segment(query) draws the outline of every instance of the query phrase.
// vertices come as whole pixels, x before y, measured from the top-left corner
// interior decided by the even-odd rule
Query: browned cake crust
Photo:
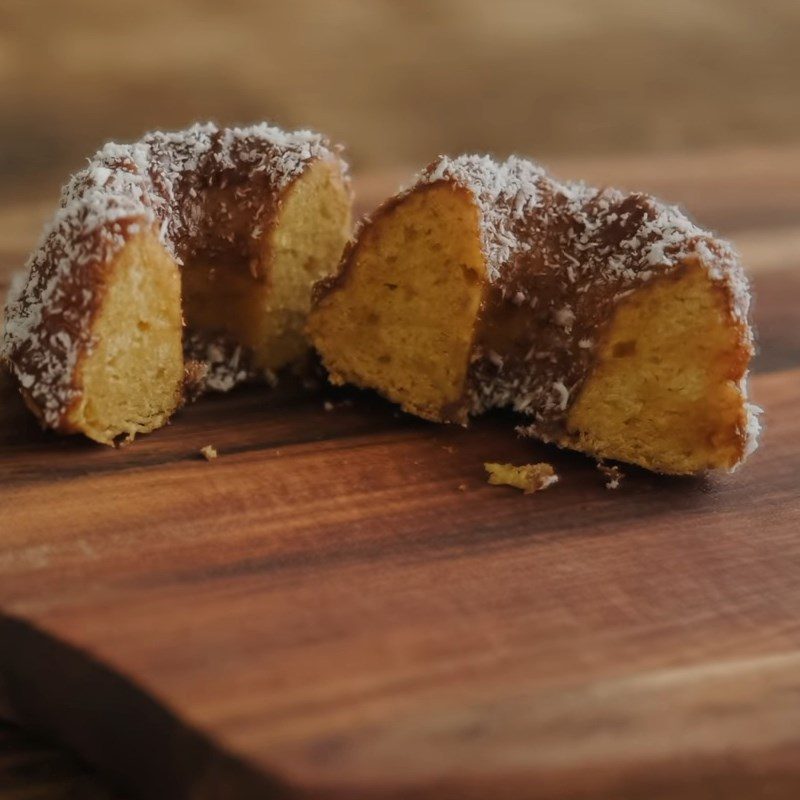
[[[239,129],[203,124],[178,133],[151,133],[132,145],[106,144],[63,189],[60,207],[28,262],[24,279],[12,290],[7,306],[2,355],[18,381],[27,403],[47,426],[68,432],[67,416],[81,394],[75,383],[80,364],[93,349],[92,327],[108,286],[104,279],[109,265],[135,235],[151,230],[178,265],[193,260],[245,263],[256,271],[266,268],[258,253],[288,190],[312,163],[327,160],[344,176],[347,168],[335,148],[319,135],[305,131],[287,133],[264,124]]]
[[[746,398],[746,374],[754,343],[748,319],[749,289],[740,262],[730,245],[692,223],[680,210],[646,195],[556,181],[530,160],[513,157],[500,164],[488,157],[464,156],[456,158],[440,157],[422,172],[411,187],[383,204],[361,227],[355,241],[346,252],[337,275],[319,284],[315,292],[315,307],[321,309],[336,293],[346,290],[362,247],[375,247],[369,235],[379,222],[396,212],[409,198],[444,186],[467,197],[476,208],[485,275],[481,302],[473,332],[468,372],[459,401],[423,414],[429,418],[464,423],[470,414],[506,406],[533,417],[525,432],[562,444],[571,444],[566,419],[596,366],[611,319],[626,300],[649,286],[678,279],[697,269],[713,284],[736,342],[728,376]],[[756,408],[743,402],[736,428],[737,463],[754,447],[758,430]],[[324,316],[320,316],[314,340],[336,380],[338,369],[334,347],[327,356]]]

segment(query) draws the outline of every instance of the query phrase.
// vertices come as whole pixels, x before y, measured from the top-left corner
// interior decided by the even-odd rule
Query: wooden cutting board
[[[619,491],[608,491],[590,459],[516,438],[512,415],[489,415],[467,430],[435,426],[404,415],[371,394],[348,391],[307,394],[287,383],[274,392],[251,388],[183,410],[171,426],[118,451],[40,432],[4,378],[0,427],[0,709],[66,744],[133,795],[152,797],[457,798],[797,798],[800,785],[800,384],[800,152],[750,152],[644,162],[561,164],[558,172],[654,190],[686,205],[703,221],[733,236],[752,268],[761,345],[752,394],[766,410],[762,447],[736,475],[673,480],[630,469]],[[562,482],[533,497],[486,484],[482,463],[486,461],[553,462]],[[0,212],[3,280],[29,244],[17,223],[34,212],[17,206]],[[395,176],[366,176],[359,185],[365,208],[396,185]],[[221,453],[212,463],[198,453],[208,443]]]

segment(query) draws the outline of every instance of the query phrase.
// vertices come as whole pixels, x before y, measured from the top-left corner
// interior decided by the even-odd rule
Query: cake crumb
[[[182,391],[182,396],[184,404],[189,404],[195,402],[204,392],[206,388],[206,381],[209,370],[209,365],[190,358],[185,361]]]
[[[328,400],[324,401],[323,407],[326,412],[330,412],[342,408],[348,408],[353,406],[353,402],[350,398],[346,398],[335,402]]]
[[[520,489],[527,495],[547,488],[558,481],[558,477],[551,465],[544,462],[517,466],[510,464],[492,463],[486,462],[484,466],[489,475],[488,482],[493,485],[506,485]]]
[[[462,492],[466,492],[467,490],[467,485],[464,483],[462,483],[457,486],[458,491]]]
[[[200,452],[207,461],[211,461],[217,458],[218,454],[216,448],[212,445],[209,444],[201,448]]]
[[[598,470],[600,471],[607,480],[605,485],[607,489],[613,490],[619,488],[620,483],[625,478],[625,474],[617,465],[609,465],[599,460],[596,465]]]
[[[451,454],[455,454],[456,450],[455,446],[449,445],[442,445],[442,449]]]

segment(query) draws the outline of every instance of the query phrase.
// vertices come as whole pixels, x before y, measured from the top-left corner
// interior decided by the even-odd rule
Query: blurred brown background
[[[545,160],[554,155],[666,152],[746,144],[778,144],[800,140],[800,2],[796,0],[561,0],[550,2],[514,0],[286,0],[277,3],[254,0],[140,0],[136,2],[3,0],[0,18],[0,168],[3,193],[56,191],[63,178],[106,139],[130,140],[153,127],[179,128],[201,118],[229,124],[266,119],[286,127],[311,126],[346,144],[357,170],[422,164],[438,153],[470,150],[525,153]]]

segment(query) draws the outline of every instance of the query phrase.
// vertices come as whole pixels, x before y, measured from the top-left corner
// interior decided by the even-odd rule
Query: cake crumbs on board
[[[596,467],[606,479],[605,485],[607,489],[614,490],[619,488],[621,481],[625,478],[625,474],[619,466],[607,464],[601,460],[597,462]]]
[[[324,411],[329,412],[339,409],[348,408],[352,407],[353,402],[350,398],[346,398],[336,401],[324,400],[323,405]]]
[[[200,452],[206,461],[212,461],[218,458],[218,453],[216,449],[213,445],[209,444],[200,448]]]
[[[493,485],[505,485],[520,489],[526,494],[530,494],[546,489],[558,481],[558,477],[551,465],[545,462],[536,463],[517,466],[507,463],[497,463],[485,462],[484,467],[489,475],[488,482]]]

